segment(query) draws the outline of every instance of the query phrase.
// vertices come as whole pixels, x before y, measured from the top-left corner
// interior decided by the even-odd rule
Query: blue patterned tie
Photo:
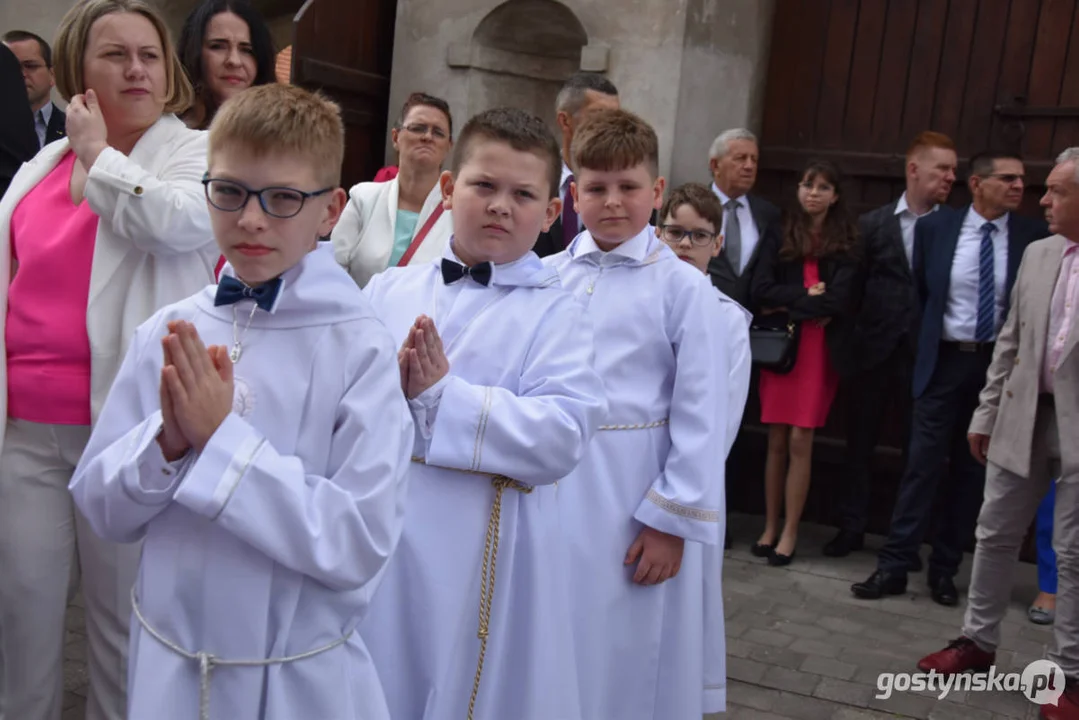
[[[978,304],[977,309],[976,342],[982,343],[993,342],[995,333],[995,311],[996,307],[995,288],[994,253],[992,235],[996,228],[992,223],[986,222],[981,228],[982,236],[980,250]]]

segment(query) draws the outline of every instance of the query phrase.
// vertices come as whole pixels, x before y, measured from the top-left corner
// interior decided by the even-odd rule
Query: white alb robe
[[[557,501],[565,483],[554,484],[576,467],[607,408],[601,382],[593,367],[592,327],[581,307],[560,286],[558,275],[531,252],[514,263],[496,266],[488,288],[467,277],[446,286],[438,261],[417,267],[393,268],[372,278],[364,291],[399,344],[420,314],[433,318],[450,364],[450,374],[438,385],[412,401],[417,432],[416,455],[427,460],[413,465],[403,534],[384,581],[360,630],[377,666],[394,720],[461,720],[466,717],[477,668],[481,567],[495,490],[488,474],[502,474],[534,488],[530,494],[505,489],[502,499],[499,544],[488,644],[474,715],[475,720],[582,720],[578,700],[565,569],[556,552],[559,535]]]
[[[289,657],[325,647],[356,629],[400,535],[414,428],[402,393],[393,342],[356,286],[324,246],[284,273],[284,283],[272,314],[258,310],[244,334],[253,301],[214,307],[215,286],[161,310],[139,327],[71,484],[75,502],[98,534],[120,543],[145,538],[136,590],[142,615],[155,631],[187,653],[205,652],[225,661]],[[216,666],[211,675],[208,717],[234,720],[389,719],[376,670],[358,634],[353,632],[345,644],[309,658],[267,667]],[[179,318],[193,322],[205,344],[233,345],[234,307],[244,352],[235,366],[235,407],[200,454],[166,464],[155,438],[161,426],[159,388],[166,323]],[[167,648],[132,618],[128,716],[158,720],[198,720],[200,695],[200,664]]]
[[[721,306],[708,279],[678,257],[648,228],[610,252],[603,253],[587,231],[579,235],[567,250],[544,260],[559,270],[564,283],[588,309],[595,327],[597,369],[603,378],[610,409],[583,462],[560,485],[559,506],[569,551],[569,569],[574,605],[574,634],[583,716],[591,720],[700,720],[704,682],[703,544],[718,545],[723,537],[725,510],[723,483],[727,440],[729,353],[718,317]],[[645,525],[686,539],[680,574],[660,585],[644,586],[631,582],[636,567],[623,564],[628,549]]]
[[[705,651],[703,711],[708,714],[726,711],[726,687],[727,683],[725,641],[725,624],[722,587],[723,544],[703,546],[704,568]],[[725,458],[729,454],[739,431],[750,386],[752,361],[749,337],[752,314],[735,301],[716,289],[716,294],[721,303],[720,331],[730,354],[730,364],[727,388],[728,398],[728,417]]]

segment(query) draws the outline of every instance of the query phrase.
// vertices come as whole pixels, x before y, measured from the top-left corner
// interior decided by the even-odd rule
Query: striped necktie
[[[993,342],[996,328],[995,316],[996,312],[994,257],[992,236],[996,228],[992,223],[986,222],[981,228],[982,235],[980,251],[978,303],[977,309],[976,342],[982,343]]]

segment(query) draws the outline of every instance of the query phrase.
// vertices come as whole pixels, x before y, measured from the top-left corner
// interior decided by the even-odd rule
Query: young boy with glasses
[[[709,260],[720,252],[723,238],[719,231],[722,227],[723,209],[716,195],[706,186],[696,183],[687,183],[671,191],[659,214],[661,221],[656,232],[680,258],[706,275]],[[704,691],[704,713],[712,713],[725,711],[726,664],[722,577],[723,554],[718,546],[708,545],[703,547],[704,583],[704,634],[705,638]],[[728,456],[739,430],[749,389],[752,362],[749,341],[749,328],[753,315],[717,289],[715,294],[729,311],[721,314],[722,334],[726,337],[731,359],[727,385],[729,410],[726,440],[726,451]]]
[[[158,312],[138,328],[71,484],[73,499],[96,533],[115,542],[144,541],[134,600],[128,692],[128,716],[159,719],[390,718],[377,672],[356,630],[400,535],[414,425],[401,392],[395,345],[362,293],[317,240],[330,232],[347,199],[339,184],[345,134],[338,106],[297,87],[272,83],[247,90],[222,107],[210,129],[206,189],[215,236],[227,261],[220,283]]]

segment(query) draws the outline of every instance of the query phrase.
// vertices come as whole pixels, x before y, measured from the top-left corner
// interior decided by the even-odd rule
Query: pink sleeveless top
[[[90,425],[91,358],[87,327],[87,311],[92,261],[99,219],[85,200],[77,206],[71,201],[70,184],[76,156],[72,151],[20,201],[12,216],[11,235],[12,260],[18,264],[8,292],[6,329],[8,417],[46,424]]]

